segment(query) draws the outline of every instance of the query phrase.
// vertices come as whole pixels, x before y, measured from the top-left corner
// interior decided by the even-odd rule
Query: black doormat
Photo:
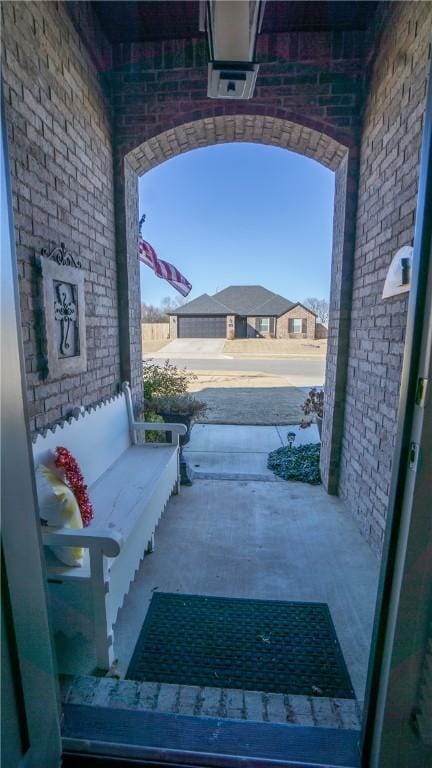
[[[344,698],[356,698],[352,686],[328,607],[325,603],[307,603],[225,598],[163,593],[154,593],[126,677],[130,679],[186,685],[231,688],[288,694],[309,695]]]

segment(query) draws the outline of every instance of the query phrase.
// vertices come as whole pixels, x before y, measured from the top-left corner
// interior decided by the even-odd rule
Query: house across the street
[[[299,302],[295,303],[259,285],[252,286],[230,286],[211,296],[206,293],[170,312],[170,338],[253,338],[260,337],[283,338],[316,338],[316,314]]]

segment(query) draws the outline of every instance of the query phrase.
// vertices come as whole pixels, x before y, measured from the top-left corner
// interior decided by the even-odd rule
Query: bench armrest
[[[179,435],[185,435],[187,431],[187,427],[180,423],[138,422],[134,421],[131,425],[132,433],[132,439],[136,444],[136,438],[137,432],[145,433],[146,431],[171,432],[171,445],[179,445]],[[163,445],[163,443],[161,444],[152,443],[152,445]]]
[[[44,546],[80,547],[92,549],[99,549],[104,556],[111,558],[116,557],[120,552],[123,542],[122,538],[117,532],[101,529],[92,531],[84,529],[80,532],[72,528],[64,528],[58,531],[46,530],[42,529],[42,541]]]
[[[134,418],[134,412],[131,391],[128,382],[123,382],[122,389],[125,395],[128,413],[129,425],[132,443],[137,444],[136,436],[138,431],[144,433],[148,431],[171,432],[172,437],[171,442],[174,445],[179,444],[179,436],[187,434],[187,429],[186,425],[179,423],[169,423],[137,422]]]

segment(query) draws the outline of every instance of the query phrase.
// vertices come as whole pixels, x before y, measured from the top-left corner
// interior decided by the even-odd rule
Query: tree
[[[166,322],[166,315],[160,308],[153,305],[142,302],[141,305],[141,313],[142,321],[150,323],[162,322]]]
[[[326,299],[319,299],[314,297],[311,297],[304,299],[303,304],[310,309],[317,315],[318,321],[326,325],[328,324],[329,314],[329,301]]]
[[[161,310],[166,313],[170,311],[173,311],[185,303],[185,298],[178,296],[173,297],[169,296],[165,296],[161,301]]]
[[[157,306],[143,302],[141,304],[141,313],[142,321],[150,323],[165,322],[169,322],[168,312],[173,311],[186,302],[183,297],[174,297],[174,298],[167,296],[162,299],[160,306]]]

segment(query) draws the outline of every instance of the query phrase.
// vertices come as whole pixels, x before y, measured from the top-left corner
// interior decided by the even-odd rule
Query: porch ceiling
[[[138,42],[177,38],[202,37],[198,27],[199,5],[198,0],[191,0],[187,2],[183,0],[159,2],[137,1],[113,2],[103,1],[92,3],[104,31],[111,43]],[[366,29],[378,2],[327,1],[315,2],[282,2],[274,0],[267,0],[262,29],[262,33],[274,33],[304,31],[362,30]]]

